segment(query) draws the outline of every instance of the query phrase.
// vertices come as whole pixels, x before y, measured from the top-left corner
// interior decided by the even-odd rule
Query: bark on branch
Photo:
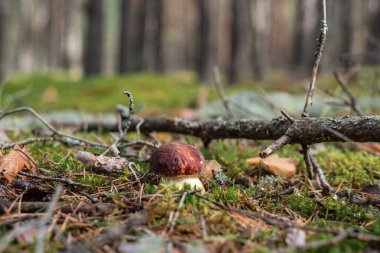
[[[190,121],[177,118],[145,118],[140,127],[140,131],[144,133],[157,132],[166,132],[197,136],[204,140],[232,138],[240,138],[260,140],[275,140],[284,135],[291,137],[291,143],[310,144],[322,142],[347,141],[348,139],[357,142],[380,142],[380,116],[363,116],[359,117],[345,116],[344,117],[324,118],[299,118],[292,124],[284,117],[279,117],[275,118],[270,121],[260,121],[243,119],[237,120],[230,120]],[[135,130],[139,120],[132,118],[129,130]],[[347,137],[346,140],[328,130],[332,129]]]

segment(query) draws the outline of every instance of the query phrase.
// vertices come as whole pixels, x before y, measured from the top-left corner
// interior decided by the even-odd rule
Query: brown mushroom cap
[[[205,164],[204,158],[202,154],[198,149],[191,145],[183,143],[167,143],[162,145],[156,150],[152,154],[149,161],[150,163],[150,170],[157,175],[169,177],[198,174],[201,172]]]

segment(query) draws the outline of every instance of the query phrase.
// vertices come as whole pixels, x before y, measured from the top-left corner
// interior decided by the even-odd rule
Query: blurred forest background
[[[265,80],[273,70],[283,70],[290,75],[293,80],[308,76],[311,68],[320,19],[319,0],[111,0],[0,0],[0,78],[3,79],[15,73],[30,73],[60,70],[81,76],[138,72],[153,72],[166,73],[180,71],[190,71],[196,74],[202,82],[207,82],[212,76],[212,68],[217,65],[227,78],[228,84],[233,84],[243,80]],[[347,67],[357,64],[378,64],[380,60],[380,0],[332,0],[327,2],[329,31],[327,43],[323,58],[322,70],[332,70],[338,67]]]

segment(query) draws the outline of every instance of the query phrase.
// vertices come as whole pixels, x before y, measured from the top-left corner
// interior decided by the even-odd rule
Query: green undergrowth
[[[167,74],[137,73],[118,76],[96,76],[83,79],[61,72],[26,75],[16,75],[9,78],[0,89],[0,109],[5,110],[21,106],[31,106],[39,111],[46,112],[57,110],[75,109],[81,111],[96,113],[114,111],[117,104],[126,104],[127,100],[123,93],[124,89],[131,91],[135,99],[137,111],[142,115],[148,115],[160,113],[175,113],[185,107],[192,108],[197,106],[199,93],[207,91],[206,100],[211,101],[219,99],[211,81],[203,83],[209,87],[205,90],[200,89],[201,85],[195,73],[189,72],[180,72]],[[281,71],[273,71],[265,82],[257,82],[250,80],[242,81],[232,86],[225,86],[226,95],[245,90],[284,91],[290,94],[305,94],[304,86],[308,80],[292,81],[290,77]],[[349,83],[350,91],[357,96],[379,96],[378,80],[379,72],[378,67],[363,67]],[[327,90],[345,97],[331,73],[321,75],[318,81],[318,89]],[[226,83],[224,77],[222,83]]]
[[[229,207],[269,214],[280,217],[286,217],[297,222],[301,221],[314,226],[375,234],[380,235],[380,225],[379,210],[375,206],[352,204],[346,197],[335,201],[333,192],[327,196],[313,197],[313,190],[304,183],[291,194],[279,197],[270,198],[265,194],[282,190],[299,181],[306,182],[306,173],[299,146],[295,145],[288,145],[278,152],[279,157],[290,157],[298,160],[297,173],[293,178],[289,179],[258,172],[259,168],[247,167],[246,158],[256,157],[267,142],[229,140],[212,142],[208,148],[201,149],[207,159],[216,159],[222,166],[222,172],[226,179],[223,185],[213,179],[207,181],[205,197]],[[210,202],[192,195],[187,195],[180,212],[172,235],[185,242],[198,241],[202,238],[200,223],[202,216],[205,222],[208,234],[206,242],[232,242],[236,248],[250,247],[255,252],[269,252],[274,248],[285,248],[286,230],[275,226],[269,226],[259,219],[232,213],[221,209]],[[127,168],[124,175],[97,175],[80,163],[76,158],[77,148],[68,148],[61,145],[49,143],[29,145],[29,150],[39,167],[51,171],[50,176],[64,177],[92,187],[85,191],[89,194],[96,194],[103,189],[113,196],[110,201],[119,205],[119,210],[104,220],[99,217],[91,222],[92,226],[100,228],[109,227],[118,222],[117,215],[125,211],[129,204],[122,204],[122,197],[132,198],[140,195],[139,188],[129,183],[134,178]],[[318,161],[325,173],[327,179],[335,188],[361,191],[363,185],[379,184],[380,158],[360,151],[353,151],[330,144],[323,147],[317,156]],[[159,234],[168,227],[168,223],[178,208],[179,198],[169,197],[173,194],[183,194],[181,189],[166,186],[150,175],[148,163],[136,161],[138,173],[145,174],[142,194],[160,194],[164,197],[152,198],[144,208],[149,213],[144,225],[150,230]],[[374,245],[354,239],[346,239],[336,245],[307,252],[358,252]],[[332,234],[307,232],[307,241],[313,241],[331,238]],[[82,230],[77,230],[69,224],[66,233],[80,234]],[[143,236],[141,230],[131,230],[133,235]],[[90,152],[100,154],[102,150],[86,149]],[[117,192],[111,186],[124,185]],[[198,143],[195,138],[186,138],[191,143]],[[110,142],[110,136],[100,136],[104,140]],[[253,197],[263,193],[263,197],[258,200]],[[93,138],[92,134],[86,134],[82,137]],[[54,182],[47,182],[51,186],[55,186]],[[185,186],[185,190],[191,190],[190,186]],[[130,218],[134,214],[127,214]]]
[[[143,112],[148,114],[160,112],[167,112],[176,108],[191,107],[195,105],[198,92],[198,84],[195,78],[192,74],[186,73],[171,75],[163,75],[146,73],[142,74],[132,74],[115,77],[109,76],[101,76],[84,79],[76,79],[64,74],[55,73],[57,74],[37,74],[30,76],[23,76],[11,78],[6,84],[2,95],[3,99],[2,106],[6,109],[21,106],[30,106],[40,111],[45,111],[75,109],[95,113],[115,110],[116,104],[123,104],[127,103],[127,99],[123,94],[123,90],[128,90],[133,94],[137,111]]]

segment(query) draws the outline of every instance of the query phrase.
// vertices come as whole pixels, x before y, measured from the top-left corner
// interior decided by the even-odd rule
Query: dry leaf
[[[260,158],[261,157],[250,158],[246,160],[249,166],[258,166],[262,167],[267,171],[272,174],[285,177],[290,178],[294,176],[296,171],[297,160],[292,158],[282,158],[275,154],[264,159]]]
[[[364,144],[359,144],[359,146],[362,150],[367,151],[372,151],[380,153],[380,143],[362,143]]]
[[[9,184],[10,183],[11,183],[19,172],[25,167],[32,172],[35,172],[36,170],[35,162],[28,152],[26,148],[20,149],[19,147],[15,147],[15,149],[11,151],[5,156],[2,159],[0,166],[0,172],[4,172],[3,173]]]
[[[106,172],[111,173],[115,172],[122,171],[124,167],[128,164],[128,162],[125,158],[121,157],[110,157],[99,155],[101,156],[97,156],[91,153],[83,151],[79,151],[77,157],[84,165],[104,170]]]
[[[216,160],[208,160],[210,161],[206,161],[205,169],[202,171],[201,175],[207,179],[209,179],[213,178],[212,170],[213,170],[218,173],[222,171],[221,166]]]
[[[252,232],[259,232],[270,228],[271,227],[261,220],[257,220],[257,219],[245,216],[235,212],[231,212],[230,215],[234,220],[235,222],[245,229],[249,229]]]

